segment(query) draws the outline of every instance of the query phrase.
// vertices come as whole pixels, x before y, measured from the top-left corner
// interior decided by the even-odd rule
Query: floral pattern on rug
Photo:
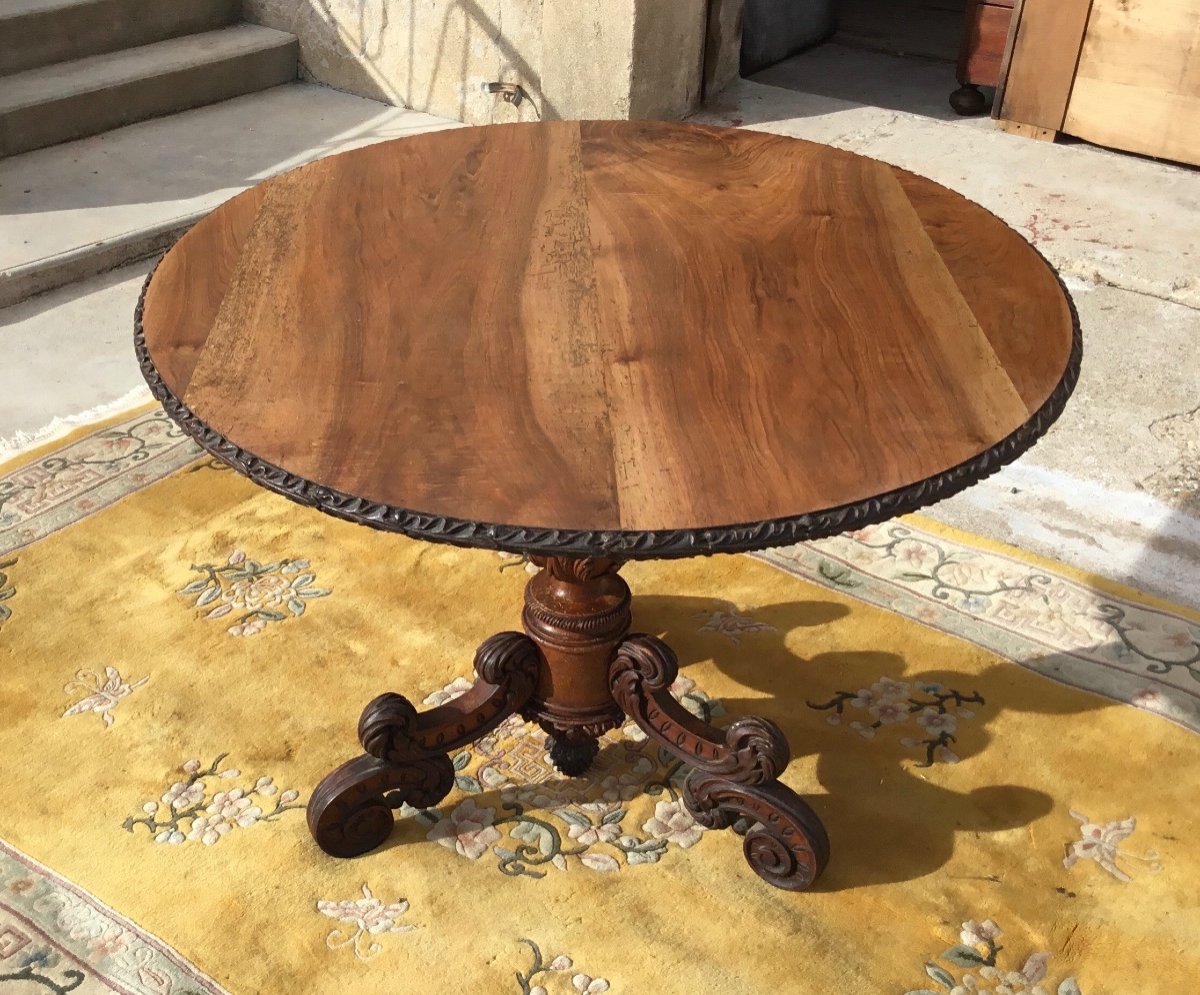
[[[965,545],[908,522],[891,521],[837,537],[750,554],[799,577],[973,641],[1017,663],[1056,680],[1152,711],[1200,732],[1200,626],[1186,618],[1103,592],[1092,586],[1000,553]],[[0,557],[13,552],[197,461],[204,453],[159,409],[143,412],[79,440],[34,463],[0,475]],[[513,565],[531,566],[524,557],[510,557]]]
[[[959,762],[960,758],[949,746],[956,741],[957,721],[974,719],[975,711],[964,706],[969,704],[986,705],[985,699],[976,691],[969,694],[931,682],[919,682],[914,686],[909,682],[882,677],[869,687],[855,691],[839,691],[827,702],[820,704],[808,700],[807,705],[815,710],[834,711],[825,721],[831,725],[841,725],[847,708],[866,712],[864,720],[854,719],[847,724],[849,728],[864,738],[873,739],[877,731],[888,725],[903,729],[913,720],[920,730],[917,735],[901,737],[900,744],[905,747],[923,749],[926,755],[917,767],[930,767],[936,762],[951,764]],[[954,711],[947,706],[953,702]]]
[[[160,408],[140,413],[116,425],[84,437],[36,461],[0,476],[0,554],[38,540],[185,466],[199,455],[201,451]]]
[[[1194,731],[1200,731],[1200,625],[1182,616],[1120,598],[1081,582],[1000,553],[968,546],[909,523],[891,522],[867,527],[838,537],[751,554],[787,572],[973,642],[1052,679],[1157,713]]]
[[[1132,835],[1136,828],[1136,818],[1132,817],[1105,823],[1094,823],[1085,815],[1073,809],[1068,811],[1071,817],[1080,823],[1080,839],[1067,844],[1067,854],[1063,860],[1063,866],[1069,869],[1082,860],[1092,860],[1120,882],[1129,882],[1133,878],[1116,864],[1116,859],[1120,857],[1146,863],[1153,874],[1161,871],[1160,854],[1157,850],[1149,849],[1140,855],[1121,850],[1118,846]]]
[[[939,986],[938,990],[927,988],[912,989],[905,995],[936,995],[947,990],[950,995],[1083,995],[1075,977],[1067,977],[1056,985],[1048,979],[1048,966],[1052,956],[1050,952],[1043,951],[1030,954],[1019,969],[1001,966],[998,956],[1004,949],[995,942],[1003,935],[1000,928],[991,918],[980,922],[971,919],[962,924],[959,943],[945,950],[937,959],[956,969],[966,969],[959,977],[954,970],[932,960],[925,962],[926,975]]]
[[[187,777],[170,783],[158,801],[148,800],[142,806],[142,815],[128,817],[121,827],[132,834],[137,826],[145,826],[156,843],[175,844],[198,842],[211,847],[237,829],[248,829],[260,823],[275,821],[287,813],[304,807],[295,788],[279,792],[271,775],[260,776],[247,787],[222,787],[207,780],[228,781],[243,777],[241,771],[235,768],[220,769],[228,754],[222,753],[205,769],[197,758],[189,760],[179,768]]]
[[[223,988],[157,939],[37,862],[0,841],[0,988],[6,991],[11,983],[17,992],[80,993],[138,992],[152,995],[229,995]]]
[[[17,559],[13,558],[6,561],[0,561],[0,625],[9,620],[12,615],[11,610],[4,602],[13,598],[16,593],[15,586],[10,582],[6,571],[17,563]]]
[[[602,995],[611,989],[608,980],[602,977],[593,977],[580,972],[570,973],[575,966],[572,958],[564,954],[554,955],[547,961],[536,943],[523,937],[519,942],[527,946],[533,955],[532,964],[524,971],[515,972],[520,995]],[[566,982],[567,978],[571,984],[568,989]]]
[[[185,597],[195,596],[195,607],[202,608],[215,604],[202,618],[221,619],[239,613],[226,631],[235,636],[252,636],[262,631],[269,622],[281,622],[290,616],[297,617],[305,614],[307,600],[329,596],[330,591],[312,586],[316,579],[308,559],[286,560],[262,563],[248,558],[242,550],[234,550],[223,565],[210,564],[192,565],[191,569],[204,575],[176,592]]]
[[[514,715],[482,740],[453,756],[457,788],[469,796],[437,810],[401,809],[427,827],[426,838],[474,862],[490,856],[502,874],[543,878],[549,870],[567,871],[572,865],[607,874],[634,865],[657,863],[671,848],[687,849],[699,842],[704,831],[681,803],[681,785],[688,768],[666,751],[658,748],[631,722],[601,738],[602,750],[591,770],[581,778],[566,779],[552,767],[541,731]],[[689,678],[680,677],[670,691],[693,714],[705,721],[725,713],[720,704],[699,690]],[[425,704],[436,707],[464,692],[472,683],[461,677],[425,699]],[[480,805],[473,795],[499,791],[499,805]]]
[[[733,604],[720,608],[695,614],[695,619],[704,623],[698,627],[698,632],[712,632],[725,636],[735,647],[741,644],[741,635],[766,631],[779,632],[775,626],[757,620],[747,614],[743,614]]]
[[[362,897],[338,901],[321,900],[316,903],[317,911],[354,930],[335,927],[326,937],[326,943],[331,951],[349,947],[360,961],[370,960],[382,952],[383,946],[376,938],[389,934],[405,933],[416,929],[414,925],[399,922],[400,918],[409,912],[409,901],[402,899],[387,904],[375,896],[365,882],[362,886]]]
[[[107,665],[103,679],[96,671],[83,669],[78,671],[73,679],[64,686],[64,694],[76,696],[81,693],[85,696],[62,713],[64,718],[93,713],[101,717],[105,728],[111,727],[115,721],[114,711],[117,705],[150,679],[148,675],[131,683],[123,678],[116,668]]]

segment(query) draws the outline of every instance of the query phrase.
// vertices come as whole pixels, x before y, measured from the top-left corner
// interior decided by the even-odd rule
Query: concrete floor
[[[731,86],[697,119],[757,128],[833,144],[899,164],[942,182],[987,206],[1031,238],[1065,275],[1078,307],[1085,336],[1085,360],[1079,388],[1061,420],[1033,450],[995,477],[929,510],[933,518],[1031,550],[1191,606],[1200,607],[1200,218],[1200,175],[1197,171],[1080,145],[1052,145],[1006,135],[987,119],[957,119],[944,104],[954,84],[949,66],[826,45]],[[61,418],[120,400],[142,383],[130,349],[131,313],[149,264],[137,264],[36,297],[0,311],[0,346],[11,361],[0,367],[0,454]],[[156,199],[152,180],[145,179],[144,201],[160,214],[170,199]],[[299,155],[294,142],[281,142],[280,161]],[[448,124],[434,119],[412,120],[414,129]],[[179,167],[192,168],[193,158],[182,152]]]
[[[1046,437],[1011,467],[925,513],[945,523],[1014,544],[1193,607],[1200,607],[1200,171],[1072,142],[1052,144],[1007,135],[989,118],[957,118],[946,102],[955,84],[952,65],[826,44],[778,64],[725,90],[695,119],[711,123],[749,127],[830,144],[884,160],[933,178],[989,208],[1031,240],[1064,275],[1080,314],[1086,349],[1080,383],[1064,414]]]

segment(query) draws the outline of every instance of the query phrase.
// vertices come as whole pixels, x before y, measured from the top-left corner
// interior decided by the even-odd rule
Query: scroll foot
[[[795,891],[807,889],[818,877],[829,860],[829,841],[824,828],[809,806],[793,790],[778,782],[756,785],[739,785],[694,769],[685,782],[684,802],[695,819],[709,829],[731,828],[744,834],[743,849],[748,864],[759,876],[775,887]]]
[[[448,754],[487,734],[530,701],[537,678],[538,656],[536,644],[524,634],[509,632],[490,637],[480,648],[475,657],[476,683],[461,696],[422,714],[402,695],[389,693],[378,697],[365,708],[359,723],[359,737],[366,754],[342,765],[321,781],[310,800],[307,813],[309,830],[320,847],[332,856],[351,857],[368,852],[385,841],[393,828],[392,810],[405,803],[424,809],[439,803],[454,785],[454,769]]]

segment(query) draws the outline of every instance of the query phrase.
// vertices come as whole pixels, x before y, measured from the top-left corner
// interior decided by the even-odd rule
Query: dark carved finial
[[[559,772],[567,776],[574,777],[581,776],[589,770],[598,754],[599,746],[598,741],[592,737],[573,738],[551,736],[547,737],[546,743],[552,763]]]

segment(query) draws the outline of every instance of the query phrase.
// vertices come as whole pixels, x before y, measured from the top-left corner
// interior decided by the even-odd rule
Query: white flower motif
[[[186,838],[193,841],[199,841],[206,845],[211,846],[232,831],[233,827],[229,822],[218,816],[209,817],[205,816],[199,816],[193,819]]]
[[[971,946],[978,945],[987,945],[989,941],[994,941],[1002,935],[1002,931],[992,919],[986,919],[981,923],[975,920],[969,920],[963,923],[961,928],[960,939],[963,944]]]
[[[603,824],[592,826],[582,826],[571,822],[568,827],[569,838],[576,840],[581,844],[590,846],[599,843],[608,843],[613,841],[621,835],[620,826],[615,824]]]
[[[221,595],[221,600],[237,608],[253,612],[274,607],[280,605],[291,594],[291,586],[285,578],[278,574],[267,573],[250,578],[242,578],[233,582]]]
[[[1156,850],[1149,850],[1142,856],[1121,851],[1118,846],[1133,833],[1136,827],[1136,820],[1133,816],[1122,820],[1099,824],[1091,822],[1087,816],[1074,810],[1069,810],[1070,816],[1080,822],[1081,839],[1069,844],[1069,852],[1063,861],[1064,867],[1069,868],[1080,860],[1093,860],[1119,881],[1126,882],[1132,880],[1128,874],[1116,865],[1115,861],[1118,856],[1149,862],[1153,871],[1161,868],[1157,861],[1160,855]]]
[[[237,636],[251,636],[260,632],[266,627],[266,622],[260,618],[254,618],[243,623],[239,623],[232,626],[228,627],[227,631],[231,634]]]
[[[177,812],[202,802],[205,794],[205,784],[201,781],[196,781],[189,785],[183,782],[175,782],[161,798],[163,804],[168,805]]]
[[[865,688],[858,690],[855,696],[849,699],[847,703],[857,708],[866,709],[874,706],[877,702],[877,695],[870,689]]]
[[[262,814],[262,809],[247,798],[241,788],[235,788],[225,792],[218,792],[205,810],[208,814],[226,822],[234,823],[244,828],[252,827]]]
[[[740,645],[740,636],[745,633],[752,633],[765,631],[778,632],[776,626],[761,622],[740,613],[731,605],[726,609],[700,613],[695,616],[696,620],[705,619],[705,623],[697,629],[701,632],[715,632],[724,636],[735,645]]]
[[[326,938],[327,946],[333,950],[352,944],[356,958],[365,961],[377,955],[383,948],[378,942],[368,941],[367,937],[379,936],[390,933],[404,933],[414,930],[415,926],[398,922],[409,910],[409,903],[402,899],[388,905],[373,895],[368,885],[364,884],[362,888],[362,898],[356,900],[332,901],[318,901],[316,907],[323,915],[355,928],[354,932],[338,929],[332,930]]]
[[[657,839],[664,839],[681,847],[688,848],[698,842],[705,830],[698,824],[680,801],[659,801],[655,808],[655,815],[642,826],[643,830]]]
[[[950,712],[939,712],[936,708],[926,707],[917,718],[917,722],[932,735],[936,736],[942,733],[952,734],[956,731],[957,718]]]
[[[906,700],[910,694],[911,686],[909,682],[899,681],[886,677],[882,677],[871,685],[871,689],[881,701],[890,702]]]
[[[75,678],[63,687],[66,694],[84,693],[84,698],[63,712],[63,718],[89,713],[94,713],[100,716],[106,728],[112,726],[115,720],[113,711],[120,702],[149,681],[149,675],[131,683],[123,679],[116,668],[107,665],[103,681],[95,671],[81,670],[76,673]]]
[[[628,801],[642,793],[647,776],[655,770],[655,764],[647,757],[641,756],[634,763],[631,769],[619,775],[608,775],[600,781],[601,799],[608,802]]]
[[[870,707],[869,711],[872,716],[884,725],[899,723],[906,721],[910,714],[909,706],[900,701],[884,701]]]
[[[609,990],[610,986],[607,980],[602,978],[592,978],[583,973],[575,975],[572,979],[572,984],[580,995],[601,995]]]
[[[429,830],[427,838],[457,852],[468,859],[476,860],[494,843],[501,839],[501,833],[493,827],[494,808],[478,808],[473,799],[468,798],[453,809],[449,816],[442,819]]]
[[[432,693],[424,699],[423,703],[435,707],[440,706],[458,697],[470,689],[473,685],[472,681],[460,676],[440,690]]]
[[[564,971],[570,969],[573,965],[572,959],[566,955],[562,954],[554,958],[548,966],[550,970],[558,972]]]

